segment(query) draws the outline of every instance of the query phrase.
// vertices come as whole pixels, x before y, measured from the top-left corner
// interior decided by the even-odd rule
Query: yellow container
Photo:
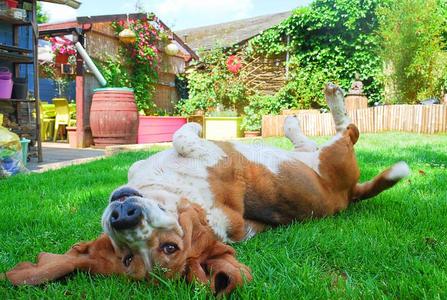
[[[223,140],[232,139],[236,138],[243,137],[243,132],[241,128],[242,117],[205,117],[205,138],[212,140]]]

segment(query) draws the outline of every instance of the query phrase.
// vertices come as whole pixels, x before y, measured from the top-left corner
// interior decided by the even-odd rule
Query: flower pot
[[[244,137],[248,138],[252,138],[260,136],[261,134],[260,130],[257,130],[253,131],[244,131]]]
[[[68,138],[70,147],[73,148],[77,148],[77,135],[76,131],[77,127],[66,127],[67,133]]]
[[[0,68],[0,98],[9,99],[11,98],[13,87],[12,73],[10,72],[8,68],[5,67],[1,67],[3,68]]]
[[[67,64],[69,59],[69,55],[67,54],[65,54],[57,53],[55,59],[56,64]]]
[[[90,122],[94,143],[96,147],[101,148],[111,145],[134,144],[137,142],[138,125],[138,113],[133,91],[132,89],[122,88],[100,88],[94,90],[90,114]]]
[[[205,114],[204,111],[205,110],[201,110],[199,109],[194,111],[194,115],[199,116],[203,116]]]
[[[242,137],[243,135],[241,128],[242,117],[205,117],[205,138],[212,140],[224,140]]]
[[[187,123],[187,118],[174,116],[140,116],[139,120],[138,133],[138,144],[168,142],[172,141],[172,137],[175,132],[176,131],[185,124]]]

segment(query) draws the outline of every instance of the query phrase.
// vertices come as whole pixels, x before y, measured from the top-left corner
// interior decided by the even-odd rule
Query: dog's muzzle
[[[114,201],[110,203],[110,207],[111,211],[109,221],[110,225],[113,229],[118,230],[130,229],[136,227],[140,222],[143,216],[142,209],[132,197],[130,197],[123,201]]]

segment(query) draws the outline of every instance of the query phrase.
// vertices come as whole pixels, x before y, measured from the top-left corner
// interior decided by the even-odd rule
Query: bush
[[[254,95],[247,98],[249,103],[244,109],[244,118],[242,122],[242,127],[244,130],[253,131],[260,130],[262,126],[262,115],[277,114],[283,109],[291,108],[287,104],[277,97],[273,96],[263,95]]]
[[[391,96],[386,97],[387,102],[414,103],[426,98],[440,96],[441,88],[445,83],[446,67],[447,61],[446,52],[442,50],[445,46],[442,36],[445,24],[442,8],[436,0],[402,0],[390,2],[389,6],[386,6],[379,10],[380,20],[380,33],[382,40],[381,57],[388,67],[385,75],[390,83]]]
[[[245,105],[247,105],[247,90],[241,78],[241,74],[234,74],[229,71],[226,64],[229,54],[223,52],[222,48],[218,48],[201,54],[201,61],[187,71],[186,77],[188,82],[188,86],[189,98],[181,101],[177,104],[176,108],[179,113],[188,115],[193,113],[197,110],[202,110],[206,112],[211,111],[220,103],[225,110],[234,110],[241,114]]]

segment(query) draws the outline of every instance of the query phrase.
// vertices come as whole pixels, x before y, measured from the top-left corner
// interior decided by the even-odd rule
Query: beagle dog
[[[366,183],[358,183],[360,173],[353,148],[359,137],[358,129],[347,116],[344,104],[343,91],[336,85],[329,83],[325,88],[324,93],[334,119],[336,134],[330,141],[320,147],[303,134],[297,117],[287,117],[284,125],[285,135],[293,142],[294,150],[289,151],[261,144],[248,144],[241,142],[220,142],[204,140],[199,137],[201,129],[199,124],[188,122],[173,135],[173,148],[160,152],[132,165],[128,174],[128,184],[113,191],[109,203],[102,216],[102,223],[105,234],[99,238],[108,250],[101,256],[91,249],[83,252],[87,261],[73,263],[73,249],[60,258],[65,265],[70,262],[69,267],[57,274],[46,271],[47,277],[40,277],[44,268],[52,267],[41,256],[37,265],[18,266],[6,275],[15,284],[35,284],[50,280],[77,269],[103,274],[124,273],[136,278],[142,278],[155,268],[162,269],[167,278],[181,277],[210,284],[212,290],[217,294],[225,294],[253,278],[248,267],[237,261],[234,249],[227,244],[248,239],[268,228],[291,223],[292,221],[329,216],[345,209],[352,203],[372,197],[391,187],[411,172],[406,162],[399,162]]]

